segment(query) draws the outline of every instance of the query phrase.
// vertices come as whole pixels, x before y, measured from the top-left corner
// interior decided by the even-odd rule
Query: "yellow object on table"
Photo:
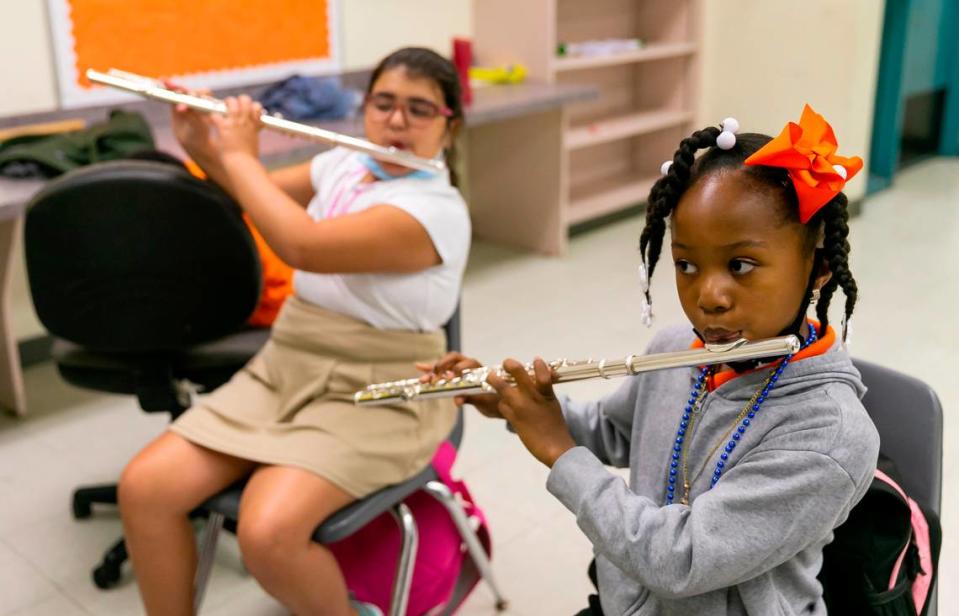
[[[494,84],[518,84],[525,80],[527,69],[521,64],[513,64],[503,67],[488,68],[480,67],[471,67],[469,70],[469,76],[471,80],[486,82]]]

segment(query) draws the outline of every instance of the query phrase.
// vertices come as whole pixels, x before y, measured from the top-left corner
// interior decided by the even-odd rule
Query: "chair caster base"
[[[89,502],[85,502],[78,499],[74,498],[72,505],[72,511],[74,519],[86,519],[92,516],[92,508]]]
[[[121,570],[120,565],[114,563],[106,562],[95,568],[92,574],[94,584],[99,588],[105,590],[114,587],[119,583],[121,576]]]

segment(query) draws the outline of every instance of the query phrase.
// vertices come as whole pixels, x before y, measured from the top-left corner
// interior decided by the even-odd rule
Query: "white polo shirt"
[[[440,328],[451,316],[459,299],[462,279],[470,247],[471,227],[467,206],[457,189],[451,186],[447,171],[427,178],[418,177],[360,183],[368,170],[361,161],[361,154],[344,148],[336,148],[316,156],[312,161],[311,178],[315,193],[306,210],[315,221],[361,211],[375,205],[387,205],[401,209],[415,218],[426,230],[442,262],[438,265],[414,273],[324,274],[295,270],[293,281],[295,293],[302,299],[329,310],[352,316],[381,329],[432,331]]]

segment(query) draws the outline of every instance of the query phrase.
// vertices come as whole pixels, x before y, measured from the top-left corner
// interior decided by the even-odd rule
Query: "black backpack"
[[[872,483],[863,498],[851,511],[848,519],[836,529],[834,541],[825,547],[823,566],[818,578],[823,586],[824,600],[830,614],[854,614],[864,616],[920,616],[928,613],[930,592],[935,582],[941,543],[941,525],[935,512],[922,508],[909,497],[900,486],[899,475],[891,461],[880,453],[879,464]]]

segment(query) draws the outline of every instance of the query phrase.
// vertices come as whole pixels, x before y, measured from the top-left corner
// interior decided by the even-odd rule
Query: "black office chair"
[[[430,465],[416,475],[403,483],[387,487],[336,512],[315,530],[312,539],[318,543],[329,544],[345,539],[365,526],[383,513],[390,512],[397,521],[402,536],[401,549],[393,582],[389,616],[405,616],[417,549],[417,532],[414,518],[403,500],[421,489],[434,497],[446,508],[455,524],[471,558],[465,564],[449,604],[455,605],[477,575],[485,580],[496,598],[496,610],[504,610],[508,605],[495,582],[486,553],[472,528],[462,507]],[[226,524],[236,525],[244,481],[209,499],[201,508],[209,515],[201,546],[195,584],[194,613],[199,613],[209,579],[220,529]],[[448,350],[457,350],[461,348],[459,308],[445,326]],[[460,407],[455,426],[448,439],[458,449],[462,438],[463,412]],[[440,613],[444,616],[451,613],[448,609]]]
[[[193,389],[211,390],[226,382],[266,341],[269,331],[245,328],[245,323],[257,304],[262,279],[257,249],[234,201],[215,185],[197,179],[178,166],[158,162],[122,161],[94,165],[65,175],[49,183],[28,205],[25,232],[27,271],[34,304],[40,321],[55,338],[53,358],[63,379],[79,387],[136,396],[144,412],[165,411],[176,417],[190,406]],[[90,516],[92,503],[117,503],[116,484],[80,488],[73,494],[73,513],[77,519]],[[127,553],[122,538],[108,551],[93,575],[97,587],[108,588],[117,582]]]
[[[854,361],[861,374],[863,383],[869,388],[863,403],[879,432],[882,452],[892,460],[900,472],[904,490],[922,507],[933,511],[941,518],[943,439],[943,416],[941,404],[936,394],[926,383],[888,368],[861,360]],[[927,616],[937,616],[937,583],[930,589]]]

